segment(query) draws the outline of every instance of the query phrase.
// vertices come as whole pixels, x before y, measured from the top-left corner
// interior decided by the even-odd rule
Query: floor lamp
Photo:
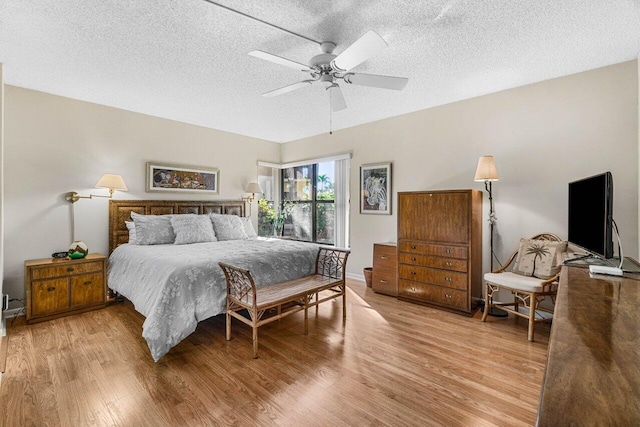
[[[497,218],[494,211],[492,192],[492,181],[498,181],[499,179],[493,156],[480,156],[474,180],[478,182],[484,181],[486,190],[489,196],[490,211],[489,212],[490,234],[490,268],[493,273],[494,249],[494,229]],[[489,310],[488,314],[492,316],[501,317],[506,317],[509,313],[494,307]]]

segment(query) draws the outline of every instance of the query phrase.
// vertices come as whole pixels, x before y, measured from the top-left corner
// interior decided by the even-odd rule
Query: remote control
[[[612,275],[617,276],[621,276],[624,274],[623,273],[622,269],[615,267],[592,265],[589,267],[590,273],[597,274]]]

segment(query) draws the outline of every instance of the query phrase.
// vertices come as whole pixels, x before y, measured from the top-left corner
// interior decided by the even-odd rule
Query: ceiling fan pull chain
[[[332,92],[333,91],[329,90],[330,100],[329,106],[330,120],[330,135],[332,135],[332,106],[331,108],[332,102],[331,104],[332,96]]]

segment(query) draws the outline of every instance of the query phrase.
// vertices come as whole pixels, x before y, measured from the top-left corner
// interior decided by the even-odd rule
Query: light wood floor
[[[260,329],[260,359],[252,359],[251,329],[234,321],[234,340],[225,342],[224,315],[200,323],[196,331],[157,363],[153,362],[140,332],[144,318],[135,312],[130,302],[113,305],[104,309],[28,326],[21,318],[10,324],[7,366],[0,389],[0,415],[3,426],[60,426],[116,425],[120,426],[281,425],[316,426],[371,425],[521,426],[534,424],[546,359],[549,325],[536,326],[536,343],[527,342],[526,320],[490,318],[482,324],[478,314],[471,318],[400,301],[374,293],[358,281],[349,281],[347,322],[343,326],[340,300],[320,306],[318,318],[311,311],[308,336],[303,335],[302,312]]]

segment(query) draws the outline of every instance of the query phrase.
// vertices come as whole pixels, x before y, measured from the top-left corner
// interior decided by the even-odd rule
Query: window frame
[[[292,239],[296,240],[320,244],[331,246],[335,246],[335,236],[332,237],[333,242],[331,243],[317,241],[317,212],[318,204],[334,204],[334,216],[335,214],[335,203],[336,205],[335,189],[333,195],[333,199],[329,200],[317,200],[318,175],[319,163],[329,163],[327,162],[316,162],[290,167],[294,169],[298,167],[309,166],[311,167],[311,177],[310,200],[290,200],[286,197],[284,189],[285,187],[285,173],[280,173],[280,197],[283,202],[290,202],[296,204],[296,205],[309,204],[311,208],[311,222],[312,240],[308,241],[306,240]],[[334,173],[335,175],[335,162],[333,162]]]

